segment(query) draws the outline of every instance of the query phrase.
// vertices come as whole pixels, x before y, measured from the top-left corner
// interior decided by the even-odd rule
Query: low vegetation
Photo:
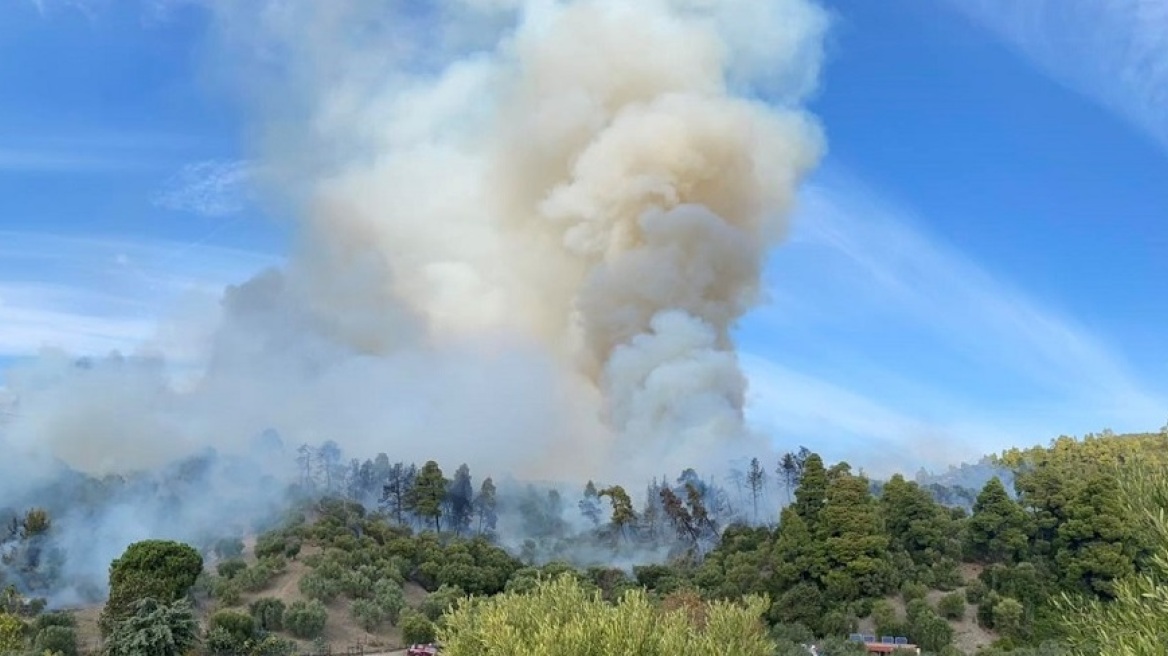
[[[328,638],[332,622],[346,622],[388,646],[440,639],[451,656],[525,653],[602,654],[804,654],[813,641],[821,654],[853,653],[852,632],[905,636],[933,655],[1163,654],[1168,572],[1168,480],[1164,457],[1168,434],[1060,439],[1047,448],[1008,452],[984,462],[1007,475],[990,477],[965,506],[941,503],[962,496],[931,482],[894,478],[875,483],[843,462],[829,465],[809,450],[787,455],[775,468],[791,495],[774,524],[747,522],[725,491],[687,470],[672,484],[655,481],[639,510],[624,489],[588,484],[574,500],[528,488],[514,502],[529,539],[517,550],[505,550],[495,527],[500,503],[490,478],[474,491],[465,465],[448,481],[435,462],[420,467],[367,463],[372,481],[379,467],[388,473],[380,502],[371,508],[355,499],[362,495],[308,494],[283,522],[257,536],[249,549],[240,537],[217,539],[202,549],[174,541],[148,540],[131,545],[110,567],[110,595],[99,620],[107,655],[285,654]],[[79,652],[77,621],[69,614],[49,611],[9,586],[0,613],[0,653],[73,656]],[[618,569],[602,560],[648,552],[649,547],[666,549],[665,560]],[[30,543],[52,530],[48,515],[34,508],[21,522]],[[748,492],[760,475],[757,460],[743,479]],[[580,544],[602,562],[582,567]]]

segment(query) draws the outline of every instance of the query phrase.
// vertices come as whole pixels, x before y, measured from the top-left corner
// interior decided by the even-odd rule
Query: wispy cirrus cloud
[[[32,173],[49,174],[94,173],[103,174],[156,169],[180,158],[196,148],[205,147],[205,141],[189,135],[101,130],[43,131],[31,133],[17,133],[10,129],[0,129],[0,173]]]
[[[59,349],[80,355],[103,355],[114,349],[132,353],[140,348],[158,347],[181,356],[187,341],[212,323],[217,299],[226,285],[240,282],[259,269],[278,261],[271,255],[189,242],[64,235],[25,231],[0,231],[0,358],[28,357],[43,349]],[[159,319],[183,312],[188,303],[211,309],[205,315],[189,314],[178,326],[159,332]]]
[[[247,185],[253,174],[253,165],[245,161],[206,160],[186,165],[167,181],[163,190],[155,195],[154,201],[158,206],[175,211],[187,212],[210,217],[221,217],[238,213],[244,209],[248,200]]]
[[[1124,431],[1158,428],[1168,410],[1165,380],[1148,381],[1132,370],[1124,354],[1070,316],[1048,306],[917,227],[913,216],[855,181],[836,174],[807,189],[791,241],[777,252],[768,279],[774,301],[750,318],[740,336],[752,391],[751,412],[754,421],[785,441],[836,443],[841,454],[854,453],[857,445],[870,445],[873,457],[912,468],[935,465],[1018,444],[1043,442],[1059,434],[1077,434],[1109,427]]]
[[[1150,135],[1168,150],[1168,0],[950,0],[951,5],[995,34],[1053,78],[1100,103]]]

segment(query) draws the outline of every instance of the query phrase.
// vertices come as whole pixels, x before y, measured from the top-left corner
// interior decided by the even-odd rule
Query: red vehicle
[[[430,643],[432,644],[415,644],[410,646],[406,651],[406,656],[436,656],[439,652],[439,646],[436,644]]]

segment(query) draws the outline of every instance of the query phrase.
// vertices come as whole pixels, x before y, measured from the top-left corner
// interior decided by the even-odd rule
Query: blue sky
[[[823,121],[831,152],[806,188],[790,239],[775,251],[767,271],[769,301],[744,321],[738,335],[752,383],[750,418],[784,445],[802,444],[873,467],[959,461],[1009,445],[1043,442],[1059,434],[1158,429],[1168,417],[1168,306],[1168,61],[1168,0],[834,0],[828,66],[811,108]],[[167,343],[154,329],[159,318],[176,316],[281,256],[287,239],[280,225],[247,203],[240,114],[203,69],[205,17],[194,1],[11,0],[0,29],[0,299],[0,363],[29,356],[45,345],[99,354],[145,342]]]

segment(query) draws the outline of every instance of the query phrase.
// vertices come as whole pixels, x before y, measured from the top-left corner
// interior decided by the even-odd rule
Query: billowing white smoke
[[[468,463],[481,474],[641,483],[644,477],[693,466],[715,467],[740,454],[765,455],[766,442],[748,434],[742,415],[746,384],[730,341],[733,325],[759,298],[760,271],[769,248],[781,238],[797,185],[821,154],[817,123],[797,109],[818,78],[825,13],[807,0],[331,0],[211,2],[215,17],[213,73],[238,87],[253,120],[259,185],[277,212],[295,217],[297,242],[287,264],[228,290],[199,343],[183,345],[202,353],[196,384],[178,390],[160,368],[101,361],[88,369],[49,359],[20,369],[6,382],[19,401],[18,417],[0,430],[8,455],[0,466],[0,493],[21,500],[55,474],[57,460],[96,475],[155,467],[212,447],[229,454],[268,427],[280,431],[289,454],[299,444],[336,440],[352,457],[387,452],[393,460]],[[148,499],[119,498],[119,512],[99,512],[76,524],[76,545],[98,531],[113,549],[151,532],[182,538],[214,527],[222,495],[176,494],[185,511],[160,510]],[[280,500],[281,485],[246,485],[250,508],[268,508]],[[218,487],[225,476],[214,470],[196,479]],[[87,583],[101,586],[104,564]],[[139,519],[181,516],[182,523]]]
[[[805,0],[472,1],[429,4],[425,36],[407,31],[423,21],[417,8],[394,10],[395,3],[272,3],[247,11],[234,4],[222,13],[236,57],[278,52],[280,72],[265,85],[261,111],[266,169],[274,186],[295,187],[303,221],[303,247],[295,264],[308,270],[307,301],[338,322],[338,334],[352,347],[378,355],[400,347],[399,309],[417,318],[429,344],[440,349],[449,341],[496,333],[536,345],[558,363],[570,389],[577,375],[600,393],[603,427],[574,431],[594,456],[586,467],[633,461],[679,467],[746,438],[742,412],[745,386],[729,337],[735,322],[758,300],[760,273],[768,248],[780,237],[799,180],[818,159],[822,142],[815,122],[793,107],[814,87],[825,15]]]

